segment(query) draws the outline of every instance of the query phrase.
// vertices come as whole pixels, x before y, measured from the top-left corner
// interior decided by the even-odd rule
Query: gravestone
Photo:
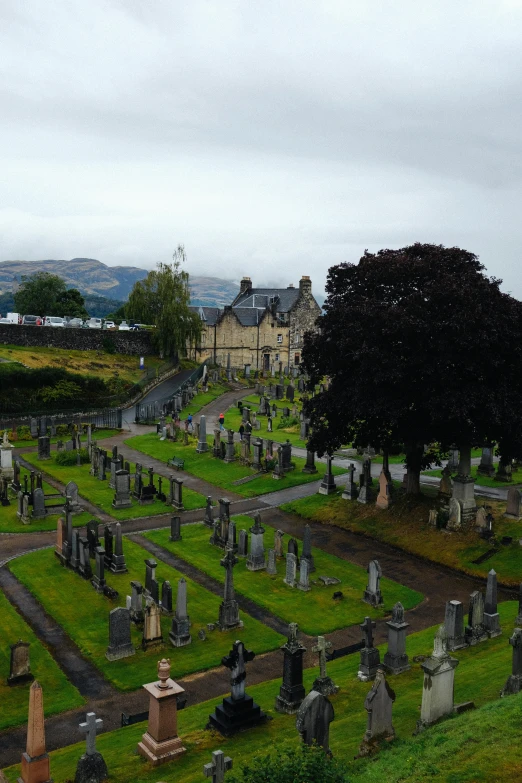
[[[250,552],[247,558],[246,565],[247,569],[251,571],[263,570],[266,566],[265,558],[264,539],[265,528],[262,526],[260,514],[256,513],[254,517],[254,525],[249,529],[250,535]]]
[[[428,726],[434,723],[442,717],[453,712],[454,704],[454,670],[458,665],[459,661],[448,654],[446,644],[445,627],[441,625],[435,636],[433,652],[430,658],[420,664],[424,673],[424,677],[420,720],[417,723],[417,732],[421,731]]]
[[[45,499],[44,493],[42,489],[36,488],[33,493],[33,502],[32,519],[41,519],[46,516]]]
[[[395,693],[388,684],[383,670],[379,668],[372,687],[365,700],[364,706],[367,712],[367,728],[359,749],[359,756],[367,756],[376,751],[381,740],[389,740],[395,738],[395,732],[392,722],[392,710],[395,699]]]
[[[263,439],[257,438],[252,442],[253,448],[253,454],[252,469],[259,471],[262,469],[263,449]]]
[[[495,469],[493,461],[494,451],[492,444],[488,444],[482,448],[481,461],[477,469],[477,474],[487,476],[491,478],[495,475]]]
[[[171,517],[170,531],[170,535],[169,540],[172,542],[182,540],[182,536],[180,531],[181,525],[181,517],[176,515]]]
[[[231,736],[240,731],[264,723],[268,717],[245,691],[246,673],[245,664],[254,659],[255,653],[247,650],[242,642],[238,640],[232,646],[230,653],[222,659],[222,665],[231,670],[231,695],[223,700],[222,704],[217,706],[214,713],[209,716],[209,727],[215,729],[225,736]]]
[[[446,646],[449,651],[454,651],[463,648],[467,646],[464,634],[464,609],[463,605],[460,601],[453,600],[446,602],[445,616],[445,620],[444,624],[446,636]]]
[[[46,751],[43,700],[43,692],[40,684],[35,680],[31,685],[29,691],[29,702],[27,732],[26,751],[22,754],[21,767],[21,773],[18,779],[19,783],[51,783],[49,757]]]
[[[146,605],[144,613],[144,620],[142,642],[142,649],[146,650],[152,647],[160,646],[164,643],[161,628],[161,609],[157,603],[152,601]]]
[[[152,558],[148,558],[144,560],[146,566],[145,581],[145,589],[150,593],[152,588],[152,583],[156,578],[156,574],[157,562]]]
[[[451,497],[449,501],[449,516],[447,526],[446,526],[448,530],[458,530],[461,528],[462,520],[462,513],[461,506],[459,502],[455,497]]]
[[[81,757],[78,762],[75,776],[74,783],[101,783],[108,778],[108,772],[106,764],[100,752],[96,750],[96,733],[102,729],[103,723],[102,719],[97,719],[94,711],[86,714],[86,722],[78,724],[80,731],[86,735],[86,752]]]
[[[238,548],[236,540],[236,527],[235,522],[231,520],[228,525],[228,531],[227,533],[226,548],[230,548],[233,552],[237,552],[237,548]]]
[[[112,504],[113,508],[128,508],[132,506],[130,487],[130,475],[128,471],[123,469],[115,470],[114,477],[114,483],[115,493]]]
[[[341,497],[347,500],[353,500],[357,499],[358,495],[358,491],[356,482],[354,481],[355,465],[351,462],[348,471],[348,479]]]
[[[87,580],[92,580],[92,570],[90,562],[89,542],[87,537],[79,537],[79,545],[80,559],[79,572],[82,577]]]
[[[468,624],[465,630],[465,638],[468,645],[473,646],[488,639],[488,635],[484,623],[484,601],[482,593],[478,591],[474,591],[470,597],[468,620]]]
[[[367,569],[368,575],[368,584],[364,593],[363,601],[372,605],[373,606],[378,606],[384,603],[380,587],[380,579],[382,576],[382,572],[378,560],[371,560]]]
[[[113,542],[114,536],[110,525],[105,525],[104,532],[105,567],[110,569],[112,563],[113,553]]]
[[[132,591],[130,603],[130,611],[131,621],[140,626],[144,621],[143,598],[143,587],[139,581],[130,581]]]
[[[205,777],[212,778],[211,783],[224,783],[225,773],[232,768],[233,764],[232,759],[224,754],[221,750],[212,752],[212,760],[210,763],[203,765],[203,773]]]
[[[169,501],[168,499],[169,504],[179,510],[184,510],[182,495],[183,480],[180,479],[174,476],[170,476],[169,479],[170,484]]]
[[[461,512],[461,524],[467,524],[474,521],[476,513],[476,503],[474,495],[474,490],[475,480],[471,475],[471,446],[465,445],[460,448],[460,457],[458,471],[453,481],[452,492],[452,499],[459,501]]]
[[[274,549],[276,557],[280,558],[284,557],[282,539],[285,534],[283,530],[277,529],[274,534]]]
[[[127,570],[123,549],[122,532],[121,524],[118,522],[116,525],[116,529],[114,549],[110,565],[110,570],[114,573],[125,573]]]
[[[515,628],[509,642],[512,647],[512,672],[505,684],[500,694],[503,697],[509,695],[520,693],[522,686],[522,629]]]
[[[234,431],[230,429],[227,432],[227,439],[225,451],[224,462],[227,463],[231,463],[236,460],[236,456],[234,442]]]
[[[507,502],[506,511],[504,515],[506,517],[518,520],[522,519],[522,492],[514,487],[509,487],[507,494]]]
[[[246,530],[242,529],[239,533],[238,549],[237,553],[238,557],[247,557],[248,551],[248,534]]]
[[[404,621],[404,609],[401,603],[397,602],[394,606],[392,612],[392,619],[386,622],[388,629],[388,649],[384,656],[383,663],[385,669],[392,674],[398,674],[407,671],[411,668],[406,651],[406,630],[410,625]]]
[[[50,454],[50,437],[46,436],[40,436],[38,439],[38,460],[49,460],[51,455]]]
[[[204,453],[209,450],[209,446],[207,441],[206,422],[206,415],[201,415],[199,423],[199,437],[196,449],[196,453]]]
[[[484,626],[490,638],[498,636],[502,633],[499,616],[497,608],[497,576],[495,571],[491,569],[488,574],[483,619]]]
[[[172,588],[170,583],[167,579],[162,583],[161,598],[161,607],[162,611],[168,614],[171,614],[173,609],[172,594]]]
[[[363,469],[360,476],[360,487],[357,499],[361,504],[368,504],[374,499],[374,493],[372,488],[371,465],[371,460],[366,458],[363,462]]]
[[[306,592],[310,590],[309,577],[309,565],[307,560],[301,559],[300,566],[300,570],[299,581],[297,584],[297,588],[302,591]]]
[[[204,522],[208,527],[213,527],[213,520],[212,501],[212,497],[207,495],[206,504]]]
[[[308,573],[311,573],[315,571],[314,559],[312,554],[311,537],[311,529],[308,523],[304,525],[303,540],[303,547],[301,559],[301,565],[303,560],[306,560],[308,564]]]
[[[66,484],[65,489],[65,495],[69,500],[69,507],[71,512],[74,513],[81,511],[81,507],[79,503],[78,488],[77,484],[73,481],[71,481]]]
[[[268,552],[266,572],[271,575],[276,575],[277,573],[276,561],[275,550],[273,549],[269,549]]]
[[[181,647],[190,644],[192,640],[190,633],[190,622],[187,610],[187,586],[185,578],[181,578],[178,582],[175,616],[173,618],[169,637],[172,644],[176,647]]]
[[[220,605],[219,612],[218,627],[223,631],[238,627],[242,627],[243,623],[239,618],[239,606],[235,596],[233,578],[233,569],[239,561],[232,550],[227,548],[225,554],[220,563],[225,570],[224,598]]]
[[[30,644],[19,640],[17,643],[10,645],[10,664],[9,675],[7,679],[7,685],[12,686],[33,681],[34,677],[30,669]]]
[[[72,529],[72,536],[69,566],[75,571],[78,571],[80,566],[80,543],[79,538],[80,538],[78,530]]]
[[[318,471],[315,465],[315,452],[307,449],[306,454],[306,461],[305,465],[302,470],[303,473],[310,474],[316,474]]]
[[[315,679],[311,688],[325,696],[334,694],[338,692],[339,688],[327,674],[326,665],[326,653],[334,646],[322,636],[318,636],[316,645],[312,647],[312,652],[319,654],[319,664],[320,672],[319,677]]]
[[[363,640],[364,646],[360,652],[360,659],[359,668],[357,676],[359,680],[364,682],[374,679],[377,673],[378,668],[380,664],[380,655],[379,650],[374,646],[373,631],[375,624],[368,615],[360,626],[363,633]]]
[[[296,719],[296,728],[299,733],[304,744],[311,746],[316,745],[323,748],[324,752],[329,755],[331,754],[329,746],[329,736],[330,724],[334,719],[335,716],[333,707],[325,695],[313,689],[304,699],[298,711]]]
[[[106,586],[106,582],[104,574],[105,564],[105,551],[103,547],[97,546],[95,552],[95,572],[93,576],[92,583],[93,587],[99,592],[103,593]]]
[[[520,583],[519,586],[518,612],[517,616],[515,620],[515,625],[518,626],[522,626],[522,583]]]
[[[296,555],[290,552],[286,557],[286,571],[284,580],[284,583],[293,588],[296,587],[296,582],[297,560]]]
[[[110,661],[112,661],[131,656],[135,654],[135,650],[131,640],[131,614],[128,608],[119,607],[112,610],[109,614],[109,645],[106,652],[106,658]]]
[[[452,486],[451,471],[448,465],[443,468],[438,493],[443,499],[450,499],[452,492]]]
[[[275,701],[275,708],[279,713],[294,714],[298,710],[305,696],[305,690],[303,684],[303,656],[307,649],[298,641],[298,625],[292,622],[289,626],[289,632],[287,642],[280,648],[284,652],[283,675],[283,681]]]
[[[388,473],[388,476],[383,469],[379,476],[379,491],[376,502],[376,507],[385,510],[392,504],[392,493],[393,485]]]
[[[487,511],[484,506],[480,506],[477,510],[475,521],[475,528],[479,533],[487,530],[488,525],[487,518]]]

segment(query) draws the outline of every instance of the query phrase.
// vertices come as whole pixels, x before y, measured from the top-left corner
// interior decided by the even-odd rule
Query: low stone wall
[[[112,340],[116,353],[134,355],[149,355],[154,353],[149,332],[145,331],[126,331],[76,328],[58,328],[0,324],[0,344],[8,344],[32,347],[54,347],[73,350],[104,350],[104,342],[108,339]]]

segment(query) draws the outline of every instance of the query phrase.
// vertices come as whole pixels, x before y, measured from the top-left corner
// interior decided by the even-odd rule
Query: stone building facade
[[[222,309],[210,307],[192,307],[199,313],[203,323],[201,344],[191,352],[194,359],[200,361],[207,360],[226,368],[228,353],[232,367],[239,368],[249,365],[254,369],[269,371],[295,367],[300,363],[305,331],[316,329],[316,320],[322,310],[313,297],[311,279],[303,275],[298,288],[291,285],[284,289],[253,288],[251,279],[247,276],[242,279],[239,292],[232,304]]]

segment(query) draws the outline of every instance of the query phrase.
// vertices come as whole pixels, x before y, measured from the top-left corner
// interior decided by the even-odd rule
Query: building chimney
[[[309,276],[303,275],[300,281],[299,285],[300,293],[305,294],[311,295],[312,289],[312,284]]]
[[[251,278],[246,276],[244,276],[241,281],[240,284],[240,293],[241,295],[247,292],[252,286]]]

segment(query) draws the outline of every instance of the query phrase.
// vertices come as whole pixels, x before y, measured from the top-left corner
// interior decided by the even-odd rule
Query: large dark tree
[[[428,444],[437,444],[440,453],[453,444],[478,446],[492,441],[504,442],[512,457],[521,454],[522,441],[522,304],[499,290],[500,280],[486,277],[477,256],[465,250],[427,244],[416,244],[397,250],[382,250],[375,254],[366,252],[357,265],[344,263],[330,269],[326,286],[327,298],[318,323],[320,332],[306,336],[302,362],[313,383],[328,375],[332,381],[327,391],[313,398],[309,404],[312,427],[310,446],[322,454],[350,442],[384,448],[403,443],[407,454],[408,492],[419,492],[419,473],[434,457],[423,448]]]
[[[67,316],[84,318],[88,316],[81,293],[76,289],[67,289],[65,282],[61,277],[45,272],[38,272],[30,276],[24,276],[18,290],[14,295],[15,305],[19,313],[47,316]]]

